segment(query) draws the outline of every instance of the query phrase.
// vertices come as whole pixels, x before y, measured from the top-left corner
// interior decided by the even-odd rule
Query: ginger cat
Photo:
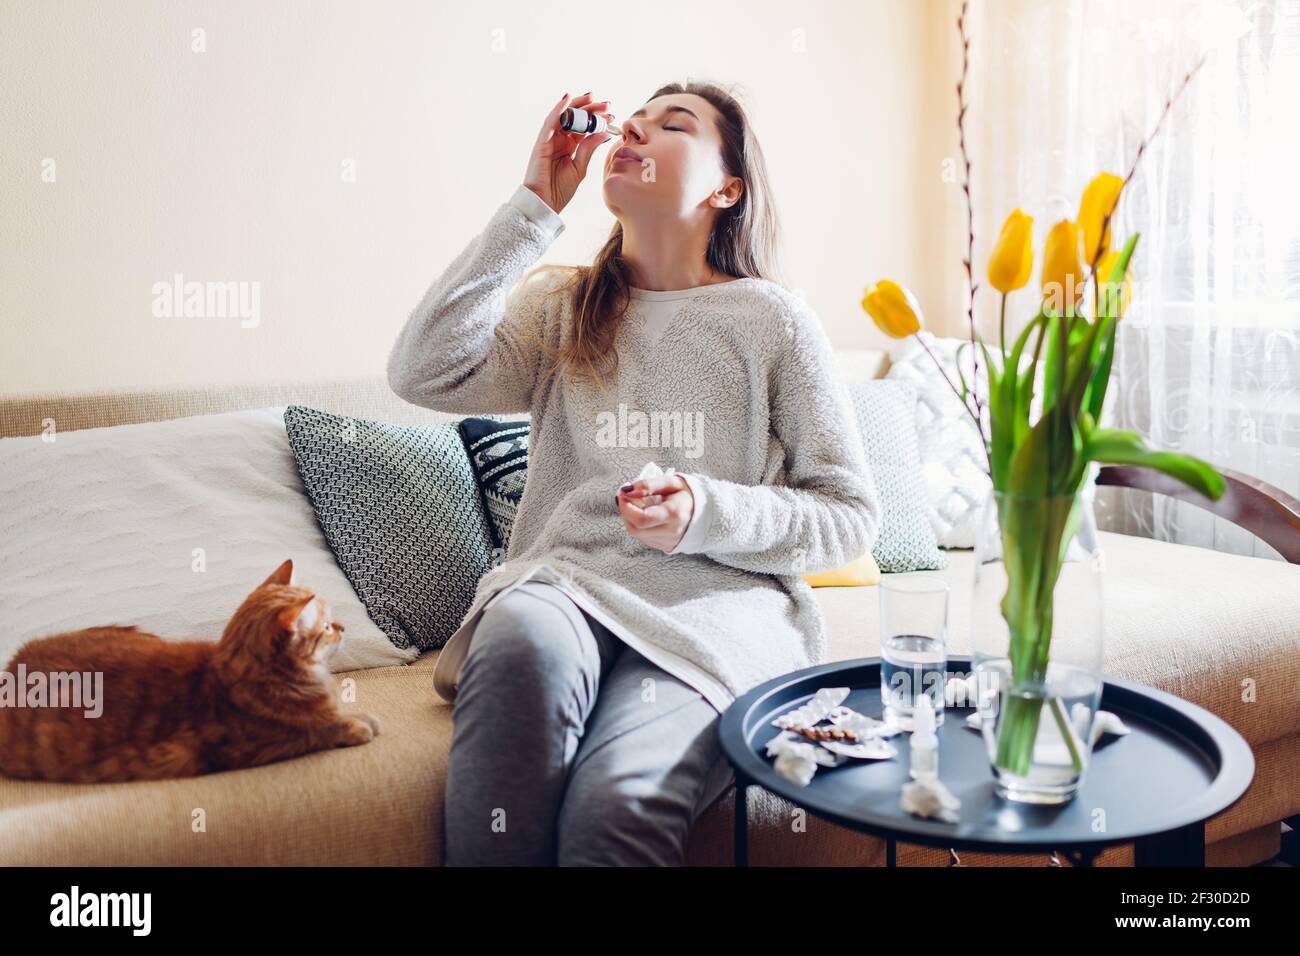
[[[88,716],[84,706],[14,706],[0,697],[0,770],[13,777],[85,783],[173,778],[257,766],[328,748],[366,744],[380,731],[374,716],[340,714],[334,682],[325,663],[341,641],[342,625],[332,621],[329,605],[307,588],[293,585],[293,561],[287,560],[245,599],[228,623],[219,642],[169,642],[133,627],[97,627],[38,639],[21,646],[0,677],[23,692],[15,680],[22,665],[28,678],[40,671],[51,688],[57,674],[103,674],[98,716]]]

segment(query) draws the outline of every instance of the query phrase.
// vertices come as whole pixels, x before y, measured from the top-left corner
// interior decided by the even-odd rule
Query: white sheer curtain
[[[1122,199],[1114,232],[1118,243],[1134,231],[1142,233],[1134,263],[1135,300],[1121,322],[1108,423],[1142,432],[1156,447],[1179,450],[1260,478],[1300,497],[1300,2],[1153,0],[973,0],[969,123],[977,263],[983,262],[1006,214],[1018,205],[1035,217],[1035,252],[1054,221],[1075,217],[1082,188],[1101,169],[1124,176],[1171,94],[1204,53],[1207,61],[1170,112]],[[1105,490],[1099,497],[1103,527],[1232,552],[1278,557],[1274,550],[1239,528],[1187,504],[1160,496]],[[976,299],[982,332],[997,306],[987,289]]]

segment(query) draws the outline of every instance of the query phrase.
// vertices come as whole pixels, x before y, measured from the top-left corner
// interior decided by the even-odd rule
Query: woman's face
[[[614,142],[605,159],[603,190],[607,207],[617,215],[653,215],[685,218],[709,203],[713,194],[739,178],[726,175],[721,159],[722,141],[717,129],[718,112],[707,99],[693,94],[667,94],[653,99],[619,124],[624,132],[621,142]]]

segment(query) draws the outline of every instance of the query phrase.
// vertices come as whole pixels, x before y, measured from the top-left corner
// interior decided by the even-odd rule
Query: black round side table
[[[1074,799],[1058,807],[1016,803],[998,797],[982,734],[963,725],[972,708],[949,708],[938,731],[940,780],[962,801],[955,824],[912,816],[899,807],[900,789],[909,778],[909,734],[889,738],[899,753],[889,760],[850,760],[837,767],[819,767],[807,787],[778,775],[765,751],[768,742],[783,731],[771,722],[783,713],[803,705],[822,687],[850,687],[844,705],[878,720],[882,715],[879,657],[816,666],[766,681],[735,700],[720,718],[718,733],[736,776],[735,863],[748,866],[747,788],[758,785],[831,822],[886,839],[888,866],[896,866],[896,840],[944,848],[1010,852],[1062,852],[1076,865],[1088,865],[1108,846],[1133,842],[1136,866],[1204,866],[1206,820],[1237,802],[1254,777],[1254,757],[1245,740],[1228,724],[1205,709],[1153,688],[1107,677],[1100,707],[1117,714],[1132,731],[1126,736],[1104,736],[1095,747],[1084,781]],[[949,657],[949,675],[970,673],[970,657]]]

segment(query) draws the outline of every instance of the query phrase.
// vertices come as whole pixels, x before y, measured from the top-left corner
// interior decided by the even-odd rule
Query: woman
[[[826,660],[825,624],[802,573],[838,568],[873,549],[880,513],[845,387],[835,374],[833,349],[809,307],[771,278],[775,230],[762,158],[742,108],[713,84],[666,85],[622,124],[621,143],[604,160],[604,199],[618,223],[590,267],[541,267],[520,281],[564,227],[560,217],[608,133],[585,137],[559,129],[559,116],[568,105],[603,113],[609,102],[563,95],[548,113],[532,152],[524,182],[431,287],[397,339],[387,367],[391,387],[409,402],[456,414],[531,412],[529,474],[504,562],[483,576],[465,620],[438,657],[434,687],[454,704],[445,814],[446,864],[681,864],[691,824],[735,779],[717,741],[718,714],[739,694],[768,678]]]

